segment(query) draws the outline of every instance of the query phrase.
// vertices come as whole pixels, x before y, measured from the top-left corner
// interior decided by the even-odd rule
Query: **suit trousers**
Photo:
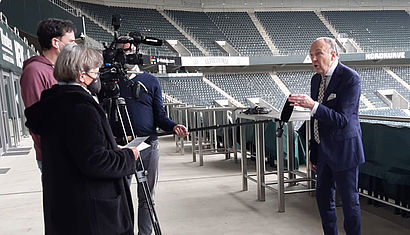
[[[359,168],[358,166],[353,168],[337,172],[332,171],[328,165],[324,165],[322,170],[318,171],[320,175],[317,176],[316,197],[319,211],[322,221],[322,225],[325,235],[338,235],[335,199],[335,187],[336,187],[341,198],[344,217],[344,229],[347,235],[361,235],[361,213],[359,201],[358,186],[358,176]]]
[[[151,193],[152,202],[154,203],[155,189],[158,179],[159,154],[159,146],[158,139],[150,143],[150,147],[141,151],[140,156],[143,162],[145,170],[148,170],[147,181],[148,187]],[[138,204],[138,235],[152,235],[152,222],[150,216],[149,210],[148,203],[145,198],[143,188],[141,184],[138,184],[137,188]]]

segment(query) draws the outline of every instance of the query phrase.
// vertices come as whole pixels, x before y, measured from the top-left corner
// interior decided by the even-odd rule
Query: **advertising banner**
[[[34,55],[35,55],[35,52],[19,37],[6,25],[4,23],[0,23],[0,38],[1,36],[0,45],[0,67],[7,70],[10,70],[16,73],[21,73],[24,61]]]
[[[249,66],[249,57],[181,57],[182,66]]]

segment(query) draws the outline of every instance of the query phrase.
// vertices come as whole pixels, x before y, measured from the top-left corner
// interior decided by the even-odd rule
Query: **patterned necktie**
[[[323,101],[325,88],[327,77],[328,76],[324,76],[321,81],[319,89],[318,100],[319,103],[321,104]],[[317,143],[320,144],[319,130],[318,127],[318,121],[316,118],[314,121],[314,138]]]

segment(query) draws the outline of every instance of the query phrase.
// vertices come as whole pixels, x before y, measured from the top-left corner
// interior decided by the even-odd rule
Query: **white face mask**
[[[57,47],[58,53],[62,52],[61,51],[59,44],[57,44],[58,49]],[[61,40],[57,39],[56,38],[57,41],[63,44],[63,48],[65,46],[65,42],[64,44]]]
[[[62,49],[67,45],[60,40],[58,39],[55,40],[59,40],[57,41],[63,44],[63,46],[60,50],[60,47],[58,43],[57,45],[58,49],[57,47],[58,53],[60,53]],[[78,45],[74,42],[71,42],[73,43],[69,43],[71,44]]]

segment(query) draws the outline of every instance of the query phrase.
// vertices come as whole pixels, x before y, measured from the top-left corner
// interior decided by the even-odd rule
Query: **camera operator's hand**
[[[183,138],[187,136],[188,135],[188,131],[186,127],[183,125],[177,124],[179,125],[174,126],[173,130],[178,137]]]
[[[137,148],[135,147],[129,147],[129,150],[130,148],[133,152],[135,160],[137,160],[139,156],[139,152]]]

